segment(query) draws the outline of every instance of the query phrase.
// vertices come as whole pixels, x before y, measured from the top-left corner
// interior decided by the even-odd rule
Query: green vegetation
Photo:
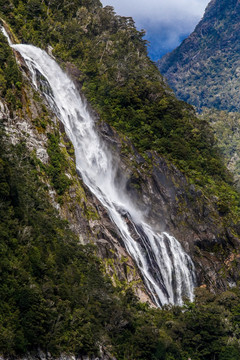
[[[108,7],[104,9],[96,2],[84,4],[78,1],[65,1],[63,6],[59,4],[58,9],[52,2],[35,0],[27,2],[28,6],[23,6],[22,2],[15,1],[15,7],[9,15],[11,23],[20,38],[25,42],[33,43],[43,47],[50,43],[54,48],[54,54],[64,61],[71,61],[76,64],[81,72],[79,79],[82,84],[82,89],[92,104],[100,114],[102,119],[107,121],[119,131],[129,137],[140,151],[154,150],[169,157],[185,170],[190,172],[194,170],[220,178],[227,178],[217,151],[214,147],[214,141],[206,122],[200,121],[191,114],[192,109],[184,103],[178,101],[164,85],[161,77],[155,67],[147,57],[145,41],[142,39],[143,33],[136,31],[132,20],[114,16],[112,8]]]
[[[98,354],[100,344],[120,360],[185,360],[190,357],[194,360],[237,360],[240,355],[239,341],[240,311],[240,291],[235,288],[215,297],[202,288],[197,291],[195,303],[188,303],[183,307],[166,307],[162,309],[152,309],[145,305],[138,303],[135,297],[129,289],[125,292],[113,287],[110,281],[102,275],[101,264],[95,256],[93,246],[80,246],[77,237],[69,230],[67,222],[60,219],[48,200],[46,187],[41,181],[37,169],[37,165],[26,149],[24,142],[11,147],[1,129],[0,134],[0,251],[1,258],[0,269],[0,354],[19,356],[28,351],[35,351],[39,348],[56,356],[63,352],[67,354]]]
[[[190,357],[194,360],[237,360],[240,355],[239,339],[240,313],[240,291],[235,288],[216,297],[203,289],[199,289],[194,303],[188,303],[183,307],[166,307],[162,309],[151,309],[146,305],[138,303],[135,297],[129,289],[124,293],[113,287],[110,281],[102,275],[100,263],[94,255],[94,248],[90,246],[80,246],[76,237],[69,229],[67,222],[60,219],[53,207],[49,204],[45,186],[40,180],[35,161],[26,150],[24,143],[11,147],[1,129],[0,134],[0,251],[1,258],[0,269],[0,354],[14,357],[23,355],[26,351],[35,351],[39,348],[56,356],[62,353],[79,355],[88,354],[98,354],[100,345],[121,360],[185,360]]]
[[[15,58],[10,48],[4,35],[0,31],[0,97],[4,97],[8,105],[11,112],[22,106],[20,99],[21,95],[22,79],[21,73],[18,68],[16,63]]]
[[[67,161],[64,155],[61,151],[59,147],[59,143],[60,139],[59,134],[55,133],[56,134],[50,134],[49,132],[48,137],[49,141],[48,142],[48,149],[47,149],[50,160],[50,165],[46,167],[46,170],[48,177],[49,175],[52,181],[52,184],[57,192],[58,195],[63,195],[66,190],[71,184],[71,180],[65,175],[65,171],[67,167]]]
[[[203,107],[214,108],[221,110],[232,111],[240,111],[239,88],[239,78],[240,74],[239,61],[240,42],[239,41],[240,19],[240,9],[238,0],[223,0],[215,1],[210,1],[203,18],[197,26],[193,33],[176,49],[159,60],[158,65],[161,72],[167,79],[170,85],[174,90],[179,99],[181,99],[195,106],[200,111]]]
[[[225,162],[231,172],[233,173],[237,188],[240,189],[240,131],[240,113],[229,113],[224,111],[220,111],[213,109],[209,109],[205,108],[200,116],[202,118],[207,121],[209,121],[214,131],[214,133],[217,139],[219,148],[225,160]]]
[[[71,183],[65,173],[67,168],[66,159],[59,146],[60,138],[57,132],[48,133],[48,146],[49,164],[39,167],[39,163],[28,151],[24,143],[13,146],[9,144],[1,123],[0,132],[0,354],[15,357],[40,349],[57,356],[61,353],[80,355],[98,355],[100,346],[120,360],[237,360],[240,356],[239,338],[240,316],[240,291],[235,288],[215,297],[204,289],[198,289],[194,303],[187,302],[183,307],[166,307],[162,309],[153,309],[138,302],[130,289],[124,291],[120,283],[114,288],[102,270],[103,266],[96,257],[94,246],[81,246],[77,237],[70,231],[68,223],[60,218],[49,200],[48,188],[41,178],[47,174],[59,197],[66,193]],[[239,195],[231,185],[231,178],[224,166],[212,132],[207,121],[196,118],[191,107],[177,100],[165,85],[155,66],[147,57],[143,32],[136,31],[132,19],[115,16],[111,7],[103,8],[98,0],[43,0],[13,1],[0,0],[1,16],[7,20],[21,40],[43,47],[52,44],[54,53],[62,63],[71,61],[79,71],[78,79],[83,91],[103,120],[107,121],[121,133],[129,138],[144,156],[146,150],[156,151],[169,159],[185,172],[190,181],[201,187],[208,196],[217,195],[219,212],[225,220],[237,222],[240,202]],[[21,106],[22,77],[4,37],[0,34],[0,97],[6,101],[13,114]],[[46,131],[48,123],[45,117],[32,120],[39,133]],[[98,216],[88,212],[88,216]]]
[[[60,1],[40,0],[32,0],[24,1],[16,0],[10,4],[2,7],[2,17],[7,20],[21,41],[45,48],[50,44],[53,48],[53,53],[63,65],[66,61],[74,64],[78,72],[77,79],[84,93],[92,105],[99,114],[101,119],[108,122],[121,134],[128,137],[145,158],[145,151],[156,151],[176,165],[186,174],[191,182],[202,188],[208,197],[214,195],[218,197],[222,208],[230,209],[231,215],[235,220],[239,218],[239,208],[240,200],[239,195],[232,187],[232,177],[227,171],[208,122],[195,116],[192,107],[183,102],[177,100],[164,82],[156,67],[147,56],[146,43],[143,39],[144,32],[137,31],[131,18],[127,18],[116,16],[111,6],[103,8],[98,0],[87,1],[83,0],[64,0]],[[230,197],[225,196],[226,191],[231,193]]]

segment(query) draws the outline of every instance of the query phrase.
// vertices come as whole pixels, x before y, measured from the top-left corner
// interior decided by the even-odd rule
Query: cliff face
[[[6,132],[7,142],[14,146],[21,143],[25,143],[28,151],[35,156],[38,163],[37,169],[40,176],[48,188],[46,195],[61,217],[69,222],[71,230],[78,236],[80,244],[84,244],[93,243],[97,245],[98,255],[103,259],[106,272],[111,276],[114,283],[120,285],[127,287],[133,287],[141,300],[152,303],[147,294],[137,269],[132,260],[122,245],[120,235],[108,216],[107,212],[96,198],[89,191],[80,178],[76,170],[74,151],[73,147],[65,132],[63,124],[57,119],[48,107],[44,100],[37,96],[30,83],[26,87],[22,101],[22,110],[11,114],[5,101],[1,102],[1,119],[4,123],[4,128]],[[49,150],[49,137],[57,134],[60,152],[62,156],[62,161],[67,162],[65,168],[62,168],[63,175],[70,181],[67,187],[63,190],[59,188],[43,167],[52,163],[51,153]],[[22,68],[25,81],[29,82],[27,67],[22,58],[16,53],[19,63]],[[43,107],[46,119],[44,123],[39,120],[43,118]],[[69,72],[75,73],[70,66]],[[105,124],[103,130],[109,127]],[[64,182],[64,176],[60,180]],[[118,146],[121,144],[119,139]]]
[[[225,289],[228,283],[232,283],[236,280],[228,260],[234,248],[238,247],[238,226],[231,219],[229,204],[210,191],[204,193],[198,185],[190,185],[185,177],[177,168],[153,151],[148,151],[145,155],[145,160],[127,138],[118,135],[116,131],[103,121],[99,121],[98,116],[90,109],[99,127],[99,134],[108,145],[119,166],[119,181],[124,180],[129,197],[146,213],[149,221],[159,231],[166,231],[175,236],[194,260],[197,271],[198,285],[206,284],[213,289]],[[73,156],[73,151],[64,130],[63,124],[58,125],[57,118],[46,125],[43,120],[41,106],[36,102],[28,84],[27,99],[22,100],[23,106],[20,119],[18,110],[11,119],[6,113],[5,117],[9,119],[6,129],[13,144],[23,138],[30,151],[35,151],[37,159],[46,165],[56,164],[52,148],[54,144],[54,131],[60,132],[58,140],[68,166],[61,168],[65,175],[55,174],[48,181],[54,186],[49,191],[53,204],[63,218],[68,220],[71,227],[78,236],[81,242],[85,244],[91,242],[97,244],[99,254],[104,260],[107,271],[111,276],[115,283],[121,280],[128,286],[132,283],[133,287],[140,298],[151,302],[134,263],[126,252],[121,239],[117,230],[110,220],[106,211],[98,201],[85,187],[76,174]],[[67,71],[76,83],[79,89],[82,87],[81,78],[81,72],[76,65],[67,62]],[[26,77],[28,73],[26,66],[20,56],[16,53]],[[170,101],[175,102],[171,93],[168,99],[163,95],[167,107]],[[224,280],[221,274],[227,262],[228,271]],[[86,21],[87,8],[81,10],[84,14],[82,21]],[[203,123],[197,124],[197,120],[191,120],[199,126],[205,131]],[[106,12],[112,17],[111,9]],[[2,109],[7,109],[6,105],[2,105]],[[191,131],[199,132],[197,128]],[[192,117],[189,111],[187,116]],[[49,176],[47,171],[44,176]],[[31,11],[37,11],[34,7]]]
[[[155,355],[159,358],[168,352],[172,358],[179,353],[180,343],[175,345],[173,340],[177,326],[172,320],[181,313],[165,309],[162,313],[137,302],[134,293],[142,301],[153,305],[153,296],[145,286],[142,274],[127,251],[120,233],[104,207],[85,185],[76,168],[74,150],[62,124],[49,107],[45,98],[32,87],[29,68],[17,51],[13,53],[1,35],[1,72],[0,183],[1,239],[3,286],[1,283],[1,308],[5,314],[0,320],[3,331],[0,335],[0,352],[11,357],[41,348],[55,358],[64,353],[88,359],[95,353],[103,359],[114,358],[115,354],[121,359],[148,359]],[[222,292],[239,281],[239,195],[233,187],[215,144],[213,135],[205,120],[197,119],[191,107],[175,99],[172,93],[164,84],[157,70],[147,57],[144,44],[131,19],[123,19],[115,16],[111,8],[102,9],[98,2],[82,1],[80,9],[78,1],[57,2],[30,0],[25,8],[20,1],[5,3],[2,12],[20,38],[47,48],[50,54],[58,55],[58,61],[75,83],[79,91],[87,96],[88,108],[100,138],[111,153],[117,170],[114,184],[124,188],[127,197],[144,215],[146,220],[156,232],[167,232],[176,237],[193,260],[196,270],[197,286],[208,287],[213,293]],[[126,214],[122,214],[137,244],[141,242]],[[46,83],[39,74],[38,81],[47,92]],[[41,35],[49,29],[47,39]],[[235,301],[238,295],[230,294]],[[10,28],[5,24],[10,36]],[[13,54],[17,57],[17,67]]]
[[[239,230],[237,225],[235,225],[230,221],[227,226],[223,223],[224,209],[220,210],[220,203],[218,198],[210,194],[207,196],[201,191],[199,187],[189,183],[184,175],[174,166],[153,152],[148,154],[152,161],[153,165],[150,169],[146,161],[133,148],[130,156],[122,156],[120,166],[123,173],[127,174],[127,190],[132,201],[138,204],[139,208],[143,209],[149,222],[159,231],[165,231],[175,236],[181,243],[185,250],[192,258],[196,267],[198,286],[205,285],[215,291],[226,289],[229,284],[234,284],[237,280],[238,265],[233,265],[231,257],[232,251],[239,246]],[[108,128],[106,124],[99,127],[106,141],[115,144],[111,146],[114,151],[121,151],[122,145],[118,136]]]
[[[214,107],[218,109],[232,111],[238,111],[240,107],[238,92],[239,92],[239,38],[240,16],[240,4],[238,0],[212,0],[207,7],[203,18],[197,26],[193,33],[176,49],[172,52],[164,56],[158,63],[159,71],[166,77],[168,82],[175,92],[177,97],[194,105],[200,110],[204,106],[209,107]]]
[[[21,81],[21,91],[16,94],[16,101],[19,95],[21,99],[17,107],[2,96],[0,108],[0,200],[1,224],[0,228],[1,250],[1,319],[0,352],[6,357],[23,355],[28,351],[32,351],[28,358],[51,358],[50,351],[54,359],[58,357],[60,353],[75,354],[78,359],[95,359],[97,354],[102,359],[110,359],[111,348],[107,349],[111,341],[107,334],[113,333],[115,339],[120,328],[128,325],[133,309],[129,313],[124,301],[120,300],[129,295],[128,305],[136,300],[130,289],[135,289],[136,293],[142,301],[152,303],[144,286],[137,268],[122,245],[117,230],[110,220],[106,211],[84,186],[76,171],[73,147],[69,141],[62,126],[30,84],[26,65],[18,54],[18,61],[22,71],[22,78],[16,67],[17,79]],[[115,288],[111,284],[106,273],[110,275]],[[5,54],[12,60],[11,50]],[[3,48],[9,48],[4,42]],[[108,323],[107,317],[113,318]],[[45,352],[38,352],[39,347]],[[62,359],[69,358],[62,355]]]
[[[236,251],[239,246],[239,229],[226,215],[229,210],[220,207],[219,199],[212,195],[207,196],[195,185],[189,183],[186,177],[173,165],[155,152],[147,152],[147,161],[142,157],[128,139],[122,137],[110,126],[104,122],[99,122],[98,116],[88,107],[95,119],[99,135],[111,151],[118,164],[118,182],[126,182],[126,190],[129,197],[146,215],[146,219],[156,230],[168,232],[176,237],[195,262],[198,286],[206,286],[214,292],[221,292],[238,282],[238,257]],[[118,291],[126,293],[132,288],[141,301],[153,303],[135,263],[127,253],[119,233],[106,211],[97,199],[89,192],[76,172],[73,148],[61,124],[48,107],[44,99],[35,93],[29,81],[27,68],[21,57],[17,56],[23,74],[22,105],[21,109],[10,111],[7,102],[1,101],[1,121],[3,122],[9,149],[24,143],[34,159],[34,170],[45,189],[44,194],[61,218],[68,221],[70,228],[77,237],[79,244],[96,244],[96,253],[102,262],[102,268],[111,278]],[[61,180],[66,176],[70,181],[63,191],[47,169],[56,159],[52,152],[53,143],[52,136],[58,138],[59,150],[62,155],[61,160],[66,165],[61,170]],[[82,346],[75,338],[71,340],[72,352],[86,353],[88,345],[84,338]],[[117,313],[109,327],[117,326],[121,334],[128,321]],[[92,288],[84,294],[91,299],[91,291],[104,309],[107,305],[101,299],[98,286],[96,295],[96,282],[90,282]],[[49,292],[55,285],[50,285],[44,269],[38,270],[40,278],[44,277],[42,290]],[[25,243],[32,231],[31,224],[27,224],[17,240]],[[100,359],[114,359],[103,338]],[[76,69],[68,64],[68,73],[76,81]],[[53,329],[51,337],[57,336],[62,320],[58,318],[59,325]],[[44,266],[44,259],[40,260],[39,265],[33,256],[31,266]],[[54,301],[48,293],[46,300],[51,301],[50,308],[56,312]],[[74,328],[77,314],[73,313],[73,318],[69,319],[70,326]],[[35,237],[28,243],[27,247],[38,246]],[[30,283],[31,289],[36,290],[36,279],[32,278]],[[108,302],[111,295],[103,291],[102,295]],[[90,357],[78,355],[76,359],[96,359]],[[72,287],[71,272],[67,272],[68,280]],[[39,353],[38,358],[45,359],[45,353]],[[90,299],[90,304],[96,313],[96,304],[92,305]],[[84,300],[87,310],[89,300]],[[61,346],[68,353],[68,347]],[[94,353],[99,353],[99,345]],[[48,232],[51,228],[46,228],[48,241]],[[81,323],[81,332],[85,329]],[[31,359],[37,355],[28,355]],[[63,355],[61,359],[69,359]],[[91,323],[96,327],[95,320]],[[49,260],[45,263],[50,266]],[[32,306],[30,301],[27,306]],[[20,153],[22,158],[26,156]],[[30,208],[30,214],[34,208]],[[67,310],[69,305],[65,304]]]
[[[110,150],[118,165],[118,178],[119,184],[124,183],[129,197],[145,214],[146,218],[158,232],[169,232],[180,241],[185,250],[192,258],[196,267],[197,279],[197,286],[205,285],[214,291],[225,290],[229,284],[234,284],[238,279],[236,257],[231,254],[239,247],[239,232],[238,225],[227,219],[229,209],[221,209],[221,200],[213,195],[203,193],[199,186],[189,184],[186,177],[173,165],[154,152],[147,152],[148,161],[142,157],[128,139],[124,139],[110,126],[104,122],[99,122],[98,116],[89,105],[89,110],[95,120],[99,135]],[[96,198],[90,192],[76,173],[73,149],[62,124],[56,119],[49,108],[48,110],[52,119],[44,130],[35,119],[41,118],[41,105],[35,100],[32,90],[28,86],[26,103],[28,110],[23,107],[21,118],[16,114],[11,119],[6,105],[2,104],[2,118],[8,119],[5,127],[10,140],[14,145],[24,140],[30,152],[35,152],[37,159],[43,164],[52,163],[49,156],[48,141],[49,133],[59,132],[60,148],[69,165],[63,170],[72,183],[60,197],[58,191],[50,179],[45,179],[49,184],[49,195],[52,203],[62,218],[68,220],[70,227],[77,236],[82,244],[94,243],[97,247],[98,256],[103,260],[106,271],[111,277],[115,285],[121,286],[126,289],[130,286],[142,301],[147,301],[152,304],[150,295],[144,285],[136,265],[127,252],[118,230],[111,220],[106,210]],[[79,87],[76,76],[77,72],[73,65],[69,64],[67,70],[69,74]],[[22,58],[17,55],[23,71],[27,70]],[[39,98],[40,103],[47,105],[43,99]]]

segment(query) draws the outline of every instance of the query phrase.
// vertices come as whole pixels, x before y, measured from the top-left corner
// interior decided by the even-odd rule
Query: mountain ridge
[[[190,36],[176,49],[159,60],[158,65],[160,72],[166,77],[168,82],[179,98],[192,104],[199,110],[203,107],[214,107],[221,110],[235,111],[239,111],[240,107],[239,99],[237,95],[239,90],[238,80],[240,63],[238,56],[240,50],[239,45],[240,4],[238,0],[212,0],[206,8],[204,16]]]

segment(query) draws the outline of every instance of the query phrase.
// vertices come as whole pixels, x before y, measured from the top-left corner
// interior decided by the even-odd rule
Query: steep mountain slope
[[[21,37],[23,42],[29,41],[44,47],[50,44],[53,48],[52,52],[57,55],[60,62],[70,60],[74,65],[67,64],[69,71],[77,81],[78,85],[98,112],[101,118],[115,127],[122,136],[117,140],[112,130],[107,130],[107,139],[112,138],[110,145],[115,152],[122,152],[123,163],[120,167],[124,167],[128,177],[127,186],[130,195],[149,216],[151,222],[161,229],[166,230],[178,238],[192,257],[197,257],[196,265],[198,269],[199,283],[206,281],[214,288],[225,286],[219,272],[223,264],[222,251],[215,251],[212,259],[212,248],[224,248],[224,256],[226,260],[238,242],[236,233],[239,219],[239,196],[231,186],[231,178],[224,167],[219,151],[215,145],[213,134],[206,121],[199,120],[187,104],[177,101],[170,90],[165,85],[156,68],[147,57],[145,45],[141,33],[137,32],[131,19],[116,17],[110,7],[103,9],[98,2],[82,2],[79,8],[79,2],[64,1],[56,8],[55,3],[30,0],[25,6],[20,2],[5,4],[3,16],[10,21],[17,34]],[[165,160],[159,160],[154,150],[172,161],[189,177],[188,182],[183,175]],[[143,157],[138,161],[136,149],[132,150],[129,140],[123,140],[126,135],[131,140]],[[202,262],[194,246],[203,251],[207,260]],[[57,187],[68,182],[61,181],[53,175]],[[213,260],[216,265],[213,277],[211,266]],[[206,214],[211,214],[206,222]],[[153,179],[147,177],[153,173]],[[140,170],[145,167],[144,173]]]
[[[219,111],[215,109],[210,109],[204,108],[202,113],[199,116],[207,121],[209,121],[213,129],[218,142],[219,147],[225,159],[225,162],[229,170],[233,173],[235,182],[238,189],[240,189],[240,114],[236,112]]]
[[[131,360],[164,359],[185,359],[186,354],[195,360],[212,358],[218,354],[239,356],[240,352],[236,340],[240,294],[236,288],[217,297],[207,292],[204,288],[198,291],[195,304],[186,305],[183,312],[177,307],[160,310],[152,309],[138,303],[123,279],[139,291],[142,286],[139,278],[133,274],[136,269],[121,246],[121,242],[105,211],[87,190],[76,175],[73,159],[73,149],[62,129],[59,135],[58,123],[37,93],[33,92],[26,78],[21,76],[12,62],[11,71],[2,75],[15,93],[16,102],[1,100],[0,165],[0,202],[1,220],[0,225],[1,262],[0,273],[1,278],[0,295],[0,352],[6,359],[20,356],[30,351],[23,359],[67,359],[92,360],[127,359]],[[138,154],[131,154],[135,162],[141,163],[141,171],[130,166],[129,157],[121,166],[129,171],[129,194],[136,192],[140,179],[146,183],[142,187],[146,203],[152,202],[152,211],[158,212],[152,218],[159,222],[159,213],[164,211],[165,227],[171,216],[173,232],[175,227],[180,232],[185,228],[182,238],[192,247],[190,240],[195,231],[209,237],[203,227],[216,231],[216,224],[209,225],[201,212],[201,194],[189,186],[181,173],[162,159],[156,158],[152,179],[146,175],[144,161]],[[237,269],[231,266],[231,260],[236,264],[237,259],[232,255],[224,270],[222,254],[211,256],[199,248],[196,258],[197,264],[203,256],[201,270],[208,285],[213,284],[217,266],[224,271],[230,270],[233,276]],[[106,124],[102,124],[100,130],[108,143],[118,149],[123,145],[120,138]],[[106,268],[115,281],[115,289],[102,273],[104,266],[95,255],[95,250],[106,263]],[[2,39],[1,46],[5,53],[4,63],[13,60],[11,53]],[[80,245],[79,242],[95,242],[98,247]],[[188,204],[180,210],[183,195]],[[200,328],[202,336],[192,340],[192,334],[198,334]],[[14,87],[18,81],[21,86],[21,93]],[[217,283],[223,289],[222,274]],[[196,224],[193,218],[194,212],[192,206],[196,211]],[[59,217],[59,212],[62,218],[68,218],[69,224]],[[218,246],[213,238],[215,252]],[[196,343],[198,347],[197,358],[195,353]],[[204,212],[210,206],[206,202]],[[191,234],[190,227],[196,228]],[[179,222],[187,222],[181,227]],[[200,218],[204,225],[198,224]],[[209,271],[209,280],[205,278]]]
[[[207,7],[203,18],[197,26],[193,33],[176,49],[162,58],[158,63],[158,67],[176,93],[177,97],[195,106],[200,110],[203,106],[212,107],[223,110],[234,111],[240,111],[239,89],[240,61],[240,4],[238,0],[212,0]]]
[[[83,183],[76,170],[74,150],[62,124],[54,114],[42,94],[50,90],[43,76],[38,73],[39,94],[32,87],[30,73],[26,63],[18,52],[14,52],[18,62],[18,69],[11,49],[2,35],[0,39],[1,91],[1,193],[1,248],[2,254],[0,312],[0,354],[16,357],[30,351],[39,358],[66,356],[82,359],[90,358],[139,360],[156,359],[224,359],[230,354],[239,356],[238,337],[239,292],[237,288],[217,296],[208,293],[205,287],[216,293],[235,285],[239,278],[239,195],[232,186],[232,180],[224,165],[211,130],[206,121],[198,119],[190,106],[176,99],[146,55],[145,44],[131,19],[116,17],[110,7],[103,9],[98,1],[53,1],[31,0],[24,2],[16,1],[2,1],[2,12],[9,35],[17,41],[34,43],[48,50],[66,70],[80,91],[85,93],[90,104],[88,110],[94,120],[99,137],[110,150],[117,167],[115,182],[120,188],[123,182],[128,198],[144,212],[146,220],[157,231],[166,231],[175,236],[193,260],[196,268],[197,284],[204,287],[199,290],[194,304],[187,303],[184,310],[180,308],[151,309],[145,304],[138,303],[133,292],[142,300],[151,303],[154,297],[144,284],[139,269],[126,251],[121,235],[104,207]],[[122,216],[133,235],[134,229],[125,212]],[[142,238],[135,233],[135,242],[140,243]],[[115,286],[111,285],[107,272]],[[36,355],[40,349],[45,352]],[[156,269],[153,261],[152,272]]]

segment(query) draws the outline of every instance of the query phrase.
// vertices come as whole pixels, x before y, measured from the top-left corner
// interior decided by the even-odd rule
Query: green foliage
[[[1,132],[0,145],[0,319],[0,353],[14,357],[39,348],[56,356],[61,353],[81,355],[98,353],[100,343],[120,360],[187,360],[222,360],[239,358],[239,337],[240,311],[239,306],[240,294],[237,289],[218,297],[200,290],[193,305],[188,303],[183,308],[170,306],[162,309],[151,309],[146,305],[139,304],[130,290],[124,294],[113,287],[109,280],[102,275],[100,262],[94,255],[94,248],[90,246],[81,246],[66,222],[60,219],[48,201],[46,186],[41,183],[35,162],[23,144],[10,148]],[[132,19],[115,16],[112,7],[102,8],[98,0],[51,0],[5,1],[1,5],[2,12],[22,40],[44,47],[49,44],[53,46],[55,56],[64,61],[71,61],[79,71],[78,78],[84,92],[101,117],[130,139],[142,154],[147,150],[155,150],[167,157],[185,172],[191,181],[205,188],[205,195],[217,195],[219,213],[232,219],[239,209],[239,196],[231,186],[231,179],[224,167],[211,130],[206,121],[197,119],[194,115],[191,107],[177,100],[166,86],[156,68],[146,56],[146,47],[142,32],[137,32]],[[19,106],[18,102],[22,81],[5,39],[0,35],[0,95],[10,103],[13,111]],[[48,134],[48,153],[51,163],[44,168],[59,196],[63,195],[71,183],[66,175],[66,161],[59,144],[59,134]],[[47,130],[44,119],[35,119],[37,129]]]
[[[50,44],[53,48],[54,55],[61,61],[70,62],[74,64],[78,70],[78,80],[84,93],[92,105],[100,115],[101,119],[108,122],[122,134],[128,137],[144,157],[146,151],[155,151],[167,158],[184,172],[188,177],[190,182],[197,184],[208,195],[215,195],[219,200],[219,212],[224,216],[233,213],[236,219],[239,215],[239,198],[232,188],[232,178],[225,167],[212,130],[208,122],[195,116],[192,107],[183,102],[177,100],[164,82],[156,67],[147,56],[146,42],[143,38],[144,32],[137,31],[132,19],[116,16],[111,6],[103,8],[98,0],[92,1],[80,1],[76,0],[52,1],[28,0],[26,5],[21,1],[16,1],[7,14],[12,27],[23,42],[37,45],[43,48]],[[59,178],[63,172],[56,159],[57,170],[51,169],[52,180],[59,194],[63,194],[68,185],[67,177]],[[231,199],[225,197],[224,188],[231,191]]]
[[[73,62],[79,70],[79,80],[82,85],[82,89],[103,120],[107,121],[119,131],[130,138],[139,151],[143,153],[147,150],[154,150],[163,155],[168,157],[193,178],[196,173],[202,173],[214,178],[226,180],[228,177],[215,144],[213,136],[207,123],[196,118],[191,107],[184,103],[177,100],[164,83],[154,64],[147,58],[146,42],[142,39],[144,32],[137,31],[131,18],[124,18],[115,15],[113,8],[109,6],[102,8],[98,1],[51,1],[29,0],[24,7],[22,1],[17,2],[11,13],[11,25],[17,32],[24,42],[29,42],[44,47],[49,44],[53,45],[55,55],[60,59]]]
[[[191,36],[176,49],[162,58],[158,63],[160,71],[168,80],[170,85],[175,91],[179,99],[186,101],[195,106],[201,111],[202,107],[215,108],[220,110],[235,111],[240,111],[239,92],[239,53],[240,49],[239,36],[239,9],[239,3],[235,0],[231,1],[227,0],[222,0],[209,3],[204,16],[199,23]]]
[[[44,184],[39,180],[34,161],[29,155],[23,143],[10,149],[1,132],[0,141],[0,252],[1,256],[0,271],[1,282],[0,287],[0,353],[8,355],[21,354],[39,347],[54,354],[66,351],[76,354],[98,352],[97,344],[104,333],[104,324],[108,324],[115,308],[121,306],[121,300],[116,297],[114,289],[108,280],[101,274],[99,261],[94,257],[94,250],[90,245],[84,247],[79,245],[77,237],[69,230],[67,223],[59,218],[54,210],[47,200],[47,195]]]
[[[236,345],[236,347],[229,345],[231,346],[225,346],[227,347],[223,348],[220,354],[219,360],[237,360],[239,358],[240,354],[239,348]]]
[[[4,97],[8,104],[11,111],[15,110],[17,108],[21,108],[21,94],[22,78],[21,73],[18,68],[13,54],[7,43],[7,41],[3,34],[0,31],[0,97]]]
[[[58,195],[63,195],[67,189],[68,189],[71,184],[71,180],[65,175],[65,171],[67,168],[67,163],[66,159],[64,155],[61,151],[59,145],[59,143],[60,139],[59,134],[53,134],[49,133],[48,136],[48,147],[47,149],[50,160],[50,163],[48,167],[47,165],[46,171],[47,173],[50,177],[52,181],[52,184],[57,192]]]
[[[214,131],[218,144],[220,150],[230,171],[233,173],[235,182],[239,190],[240,188],[240,159],[239,155],[240,149],[240,113],[228,113],[224,111],[220,111],[212,109],[205,108],[200,116],[203,120],[209,121]]]
[[[13,147],[9,144],[1,130],[0,135],[0,267],[0,354],[16,357],[30,351],[35,351],[39,348],[56,356],[62,353],[80,355],[98,354],[100,344],[107,348],[120,360],[184,360],[188,358],[195,360],[237,360],[240,355],[240,350],[238,345],[240,321],[240,289],[233,289],[218,296],[212,295],[204,289],[198,289],[194,303],[187,303],[183,308],[170,306],[159,309],[151,309],[145,304],[138,303],[130,288],[124,293],[113,287],[110,281],[102,275],[100,261],[94,256],[94,247],[80,245],[77,238],[69,229],[67,222],[60,219],[53,207],[49,204],[45,186],[40,180],[34,159],[30,156],[23,142]],[[58,135],[49,135],[49,153],[54,161],[59,161]]]

